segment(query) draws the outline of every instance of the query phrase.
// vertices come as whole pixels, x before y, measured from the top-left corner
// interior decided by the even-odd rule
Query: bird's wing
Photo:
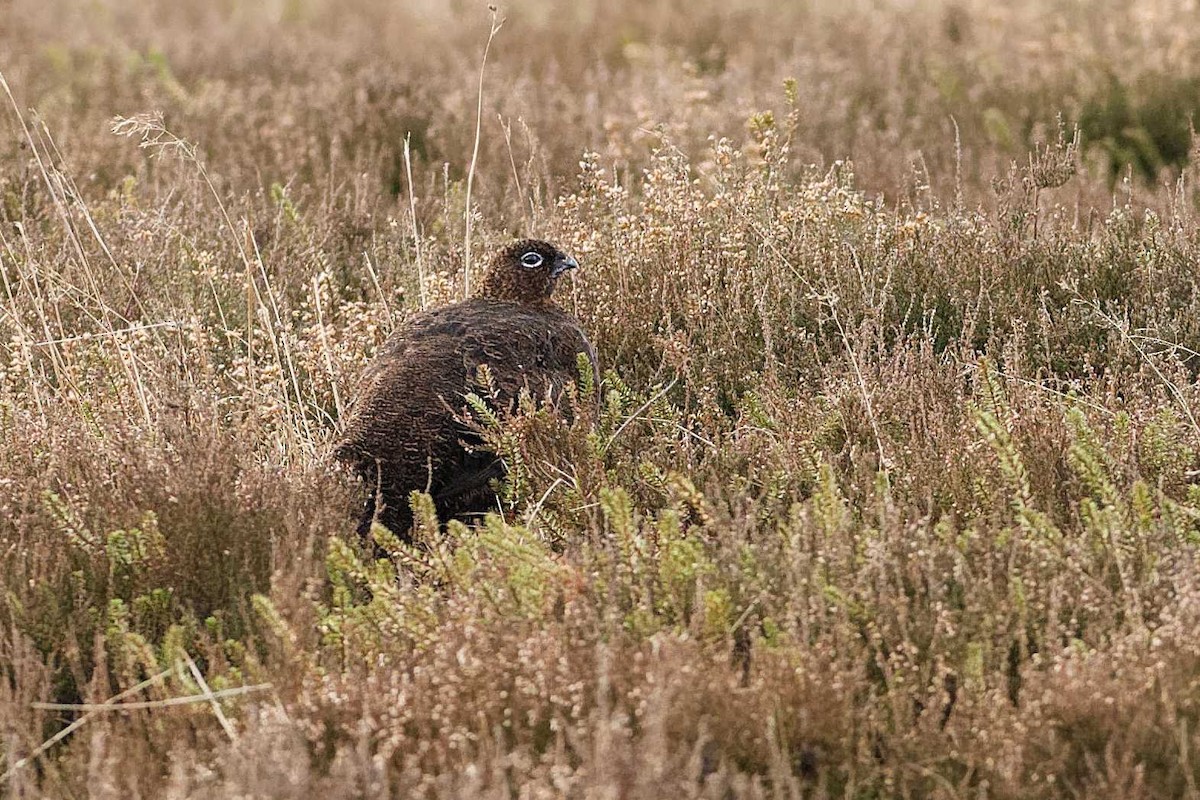
[[[362,375],[358,392],[346,414],[334,452],[335,457],[345,461],[367,464],[384,460],[396,466],[422,466],[428,461],[430,448],[445,436],[447,412],[441,397],[446,394],[461,395],[467,378],[458,355],[467,328],[443,309],[418,315],[386,341]]]
[[[507,406],[526,388],[537,401],[548,394],[556,397],[567,383],[578,379],[578,353],[586,353],[595,364],[594,351],[574,318],[554,308],[536,308],[506,303],[495,305],[484,318],[472,320],[467,327],[463,342],[462,357],[468,380],[474,381],[480,365],[486,364],[491,372],[499,402]],[[486,388],[476,385],[476,391]]]

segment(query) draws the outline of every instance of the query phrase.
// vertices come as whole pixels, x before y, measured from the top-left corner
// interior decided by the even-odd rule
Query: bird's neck
[[[550,294],[552,287],[545,282],[530,280],[530,276],[509,274],[493,271],[486,274],[478,295],[486,298],[537,306],[546,306],[553,305]]]

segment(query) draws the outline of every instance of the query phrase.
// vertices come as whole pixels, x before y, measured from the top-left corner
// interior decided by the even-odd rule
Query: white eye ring
[[[528,268],[536,268],[542,265],[544,259],[540,254],[534,251],[529,251],[522,255],[520,259],[521,264]]]

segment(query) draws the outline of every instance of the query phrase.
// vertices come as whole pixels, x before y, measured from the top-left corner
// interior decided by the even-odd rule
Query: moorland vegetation
[[[1198,797],[1200,776],[1200,432],[1199,151],[1192,121],[1200,104],[1200,32],[1195,1],[947,0],[512,2],[480,72],[492,17],[482,4],[420,0],[136,1],[0,0],[0,793],[15,797],[990,797]],[[357,375],[391,330],[419,309],[459,299],[486,254],[518,234],[554,240],[582,264],[556,294],[597,345],[601,380],[584,364],[566,417],[526,402],[510,416],[478,396],[473,422],[509,467],[500,512],[478,525],[440,524],[419,495],[413,544],[375,529],[384,558],[352,535],[360,488],[327,458]]]

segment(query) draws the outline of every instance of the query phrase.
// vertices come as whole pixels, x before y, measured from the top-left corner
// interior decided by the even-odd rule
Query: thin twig
[[[30,345],[36,347],[42,347],[109,337],[116,337],[127,334],[169,327],[180,327],[184,322],[173,320],[141,325],[134,325],[123,328],[76,335],[48,340],[31,342]]]
[[[608,450],[625,428],[635,420],[655,402],[667,394],[677,382],[678,378],[673,378],[670,382],[657,393],[648,400],[623,422],[612,435],[604,446],[603,451],[607,452]]]
[[[183,654],[190,671],[193,677],[210,703],[216,717],[231,742],[237,740],[236,730],[226,716],[217,699],[198,667],[190,655],[185,652]]]
[[[1142,340],[1161,345],[1167,349],[1180,352],[1190,357],[1200,357],[1200,353],[1184,345],[1156,336],[1145,334],[1138,334],[1130,333],[1126,335],[1131,339]]]
[[[728,632],[731,636],[742,626],[752,612],[759,604],[764,597],[760,592],[760,595],[751,601],[744,610],[730,627]]]
[[[472,210],[471,203],[473,183],[481,137],[483,102],[484,78],[487,59],[492,41],[504,23],[502,17],[497,23],[497,11],[495,6],[488,6],[491,13],[491,26],[480,69],[477,100],[477,113],[473,151],[467,180],[464,215],[465,221],[464,262],[464,297],[470,297],[471,240],[472,234]]]
[[[382,316],[384,332],[386,334],[390,334],[392,330],[392,316],[376,267],[372,264],[370,253],[364,249],[363,254],[368,273],[370,277],[381,307],[384,312]],[[418,249],[418,264],[420,258]],[[422,305],[425,303],[422,299]]]
[[[1138,344],[1134,335],[1130,334],[1128,326],[1109,316],[1102,310],[1098,301],[1086,301],[1081,298],[1077,298],[1071,302],[1088,306],[1093,312],[1097,316],[1119,333],[1120,333],[1165,386],[1173,399],[1178,405],[1186,417],[1194,432],[1200,435],[1200,426],[1180,388],[1164,374],[1148,353]]]
[[[535,518],[550,495],[558,486],[564,482],[560,476],[554,480],[534,506],[528,511],[526,525],[527,527],[531,526]]]
[[[78,718],[53,736],[46,740],[27,756],[17,760],[6,772],[0,775],[0,784],[4,784],[8,780],[18,771],[28,765],[56,744],[66,738],[86,723],[95,715],[97,711],[93,710]],[[155,683],[160,681],[174,673],[174,668],[168,669],[137,684],[110,698],[97,707],[101,710],[108,710],[119,705],[120,701],[137,693]],[[39,704],[32,704],[36,709]]]
[[[1077,395],[1071,394],[1051,387],[1039,382],[1019,376],[1009,374],[1004,376],[1006,380],[1014,381],[1028,387],[1060,398],[1088,408],[1111,417],[1115,417],[1117,412]],[[979,366],[975,363],[961,362],[967,372],[979,370]]]
[[[685,426],[673,420],[669,419],[653,417],[647,417],[648,422],[672,425],[677,431],[695,440],[711,449],[718,449],[718,445],[711,440],[691,430]]]
[[[158,701],[144,701],[125,703],[116,703],[109,701],[98,704],[32,703],[31,708],[42,710],[102,712],[153,709],[208,702],[215,698],[224,698],[268,690],[272,688],[272,683],[263,683],[217,691],[206,694],[182,696]]]
[[[331,351],[323,315],[319,277],[313,276],[313,288],[314,306],[316,310],[320,343],[329,379],[335,406],[339,419],[343,417],[344,411],[338,388]]]
[[[509,155],[510,165],[513,173],[514,181],[518,194],[518,198],[524,214],[526,206],[525,195],[516,163],[512,144],[511,133],[511,123],[505,121],[502,115],[497,116],[503,131],[507,150]]]
[[[877,446],[881,469],[890,470],[892,465],[886,454],[873,405],[871,394],[868,388],[854,349],[842,324],[836,308],[836,298],[827,298],[831,315],[846,348],[872,430]]]
[[[411,132],[405,136],[403,153],[409,199],[410,219],[415,250],[419,281],[418,290],[420,306],[423,311],[427,306],[426,284],[422,254],[421,239],[421,234],[418,228],[415,201],[415,188],[412,177],[411,156]]]

